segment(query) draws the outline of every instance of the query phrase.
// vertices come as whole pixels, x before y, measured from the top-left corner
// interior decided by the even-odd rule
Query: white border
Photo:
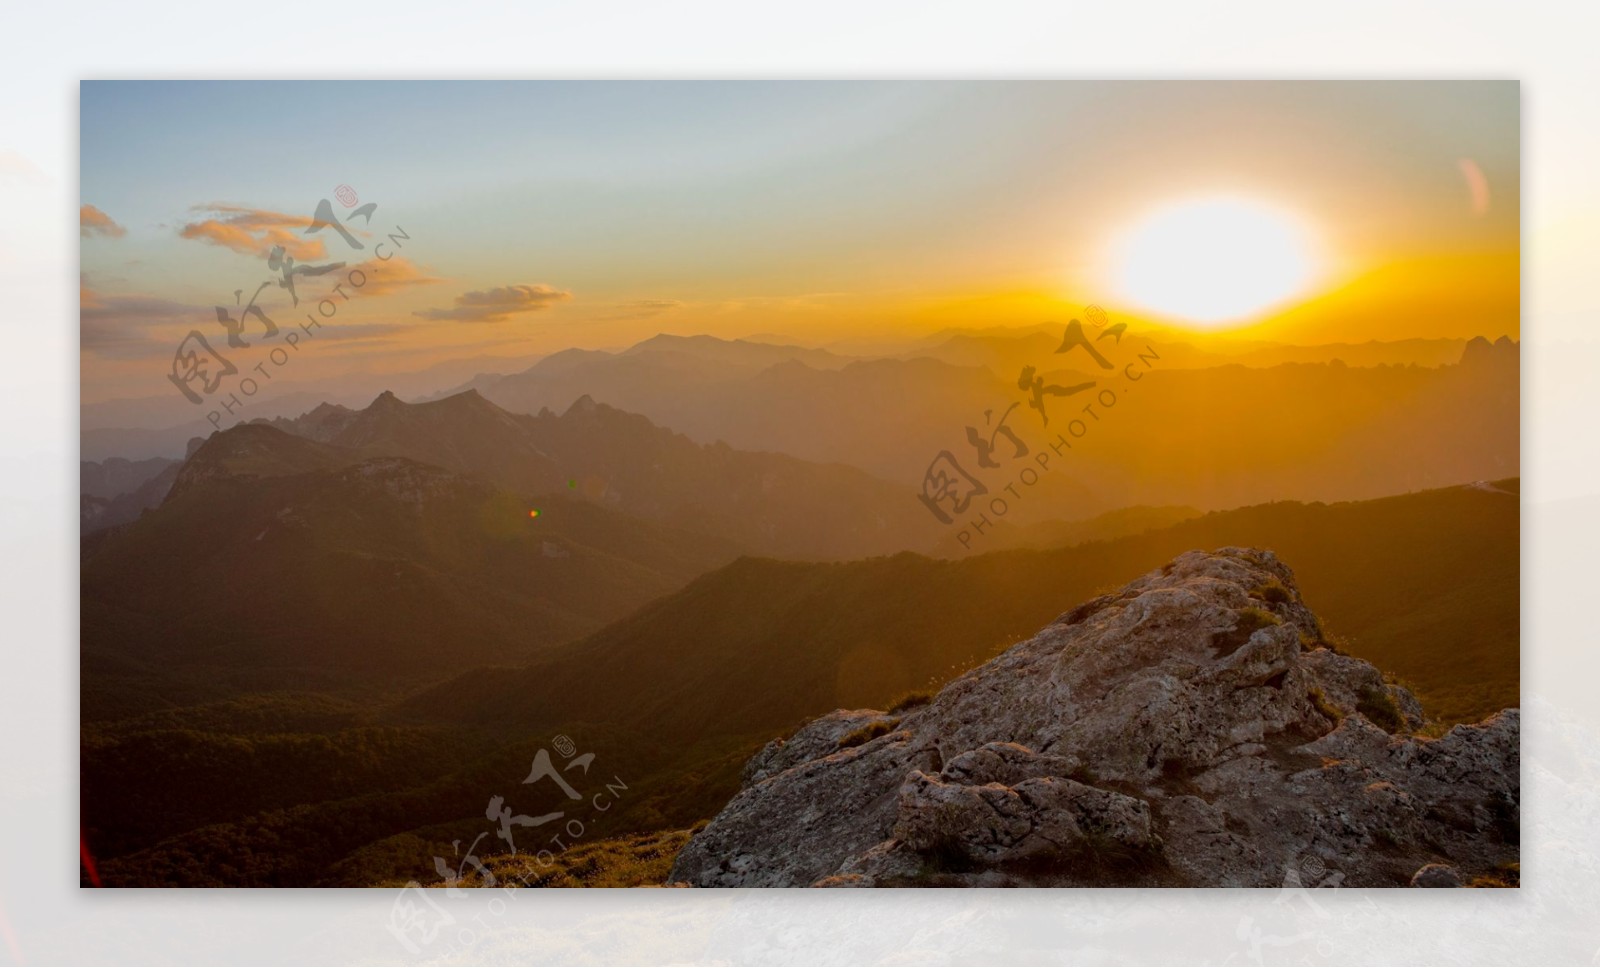
[[[400,964],[408,958],[384,929],[392,892],[96,892],[77,889],[76,331],[77,81],[105,77],[1499,77],[1523,81],[1525,274],[1524,884],[1521,892],[1324,892],[1313,909],[1286,922],[1276,892],[546,892],[519,898],[474,947],[470,960],[517,963],[857,964],[862,963],[1256,963],[1247,940],[1253,928],[1310,938],[1260,952],[1265,962],[1594,964],[1600,952],[1600,756],[1600,714],[1593,700],[1600,672],[1592,635],[1593,538],[1600,518],[1600,461],[1589,421],[1600,401],[1600,348],[1588,326],[1600,295],[1591,268],[1600,249],[1600,128],[1594,122],[1600,8],[1592,4],[1191,2],[1099,4],[903,2],[510,4],[467,2],[276,2],[237,8],[194,1],[136,4],[41,3],[8,5],[0,32],[0,313],[6,321],[0,461],[5,664],[0,679],[4,780],[0,782],[0,905],[9,921],[0,961],[16,946],[27,963]]]

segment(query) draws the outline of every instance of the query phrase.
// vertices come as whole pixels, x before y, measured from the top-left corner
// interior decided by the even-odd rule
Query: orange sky
[[[84,400],[173,393],[164,376],[178,342],[192,330],[225,347],[216,307],[238,314],[264,280],[275,244],[306,265],[347,264],[339,273],[298,279],[299,307],[275,284],[259,300],[273,320],[296,321],[351,267],[372,270],[358,298],[342,303],[298,373],[302,379],[416,368],[452,356],[527,356],[573,346],[622,346],[662,331],[735,337],[772,333],[810,344],[920,337],[944,328],[1031,325],[1075,313],[1088,303],[1211,338],[1329,342],[1519,334],[1518,85],[1492,82],[1156,83],[616,83],[94,83],[82,87],[82,301]],[[1273,205],[1317,243],[1315,282],[1262,315],[1211,328],[1135,305],[1110,283],[1105,263],[1115,238],[1144,213],[1220,192]],[[299,103],[309,127],[338,122],[339,145],[325,152],[239,152],[231,147],[265,103]],[[364,248],[356,250],[330,228],[306,234],[322,198]],[[377,245],[398,228],[408,235],[377,260]],[[347,204],[333,192],[342,182],[358,197]]]

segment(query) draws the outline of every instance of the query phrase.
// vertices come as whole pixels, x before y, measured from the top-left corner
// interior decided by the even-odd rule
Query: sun
[[[1238,196],[1214,196],[1174,203],[1157,209],[1130,227],[1112,246],[1111,261],[1114,288],[1123,299],[1148,311],[1209,328],[1250,321],[1308,291],[1317,271],[1315,248],[1309,233],[1296,217],[1262,202]]]

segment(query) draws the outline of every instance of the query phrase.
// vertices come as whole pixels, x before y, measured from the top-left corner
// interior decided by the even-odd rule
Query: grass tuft
[[[846,734],[837,742],[840,749],[857,747],[893,731],[898,724],[898,720],[890,720],[878,719]]]
[[[1320,687],[1314,687],[1309,690],[1309,696],[1315,709],[1323,716],[1336,726],[1344,719],[1344,713],[1330,701]]]
[[[1252,606],[1242,609],[1239,613],[1239,622],[1234,632],[1249,635],[1260,629],[1283,624],[1283,620],[1269,611]]]
[[[1374,687],[1367,687],[1362,691],[1356,710],[1374,724],[1392,734],[1403,731],[1405,727],[1405,719],[1394,699],[1386,690]]]
[[[909,710],[927,705],[932,701],[934,695],[925,691],[915,691],[904,694],[887,709],[889,713],[902,713]]]
[[[1273,578],[1251,590],[1250,597],[1271,604],[1286,604],[1293,601],[1293,596],[1289,589],[1277,578]]]

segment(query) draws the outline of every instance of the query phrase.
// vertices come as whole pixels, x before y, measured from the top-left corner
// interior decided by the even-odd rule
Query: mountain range
[[[1315,361],[1248,366],[1221,358],[1216,366],[1167,358],[1174,346],[1124,334],[1119,359],[1147,356],[1150,373],[1136,388],[1102,374],[1099,385],[1119,393],[1116,412],[1080,413],[1088,397],[1055,400],[1056,423],[1045,423],[1018,389],[1011,356],[942,350],[942,356],[818,362],[797,354],[774,364],[772,347],[660,337],[620,354],[587,351],[548,359],[521,373],[480,379],[475,385],[485,397],[512,411],[533,412],[570,401],[580,392],[678,430],[695,440],[790,454],[805,460],[845,463],[917,488],[934,458],[947,450],[969,465],[976,459],[968,437],[992,438],[1002,422],[1035,454],[1057,441],[1074,418],[1099,424],[1075,446],[1071,475],[1047,475],[1016,520],[1078,519],[1128,506],[1187,504],[1210,510],[1275,499],[1348,500],[1516,474],[1520,417],[1517,343],[1457,342],[1429,349],[1455,354],[1449,365],[1351,365],[1335,352],[1299,354]],[[1067,367],[1042,335],[1018,337],[1040,378],[1057,387],[1097,378],[1082,366]],[[1386,358],[1374,351],[1350,356],[1365,360]]]
[[[415,709],[450,709],[453,720],[544,727],[581,720],[598,699],[584,683],[604,682],[606,702],[621,712],[620,724],[676,740],[781,729],[814,711],[884,705],[901,693],[941,682],[1045,624],[1064,598],[1087,598],[1107,582],[1135,576],[1190,548],[1271,545],[1296,561],[1301,589],[1345,649],[1412,683],[1433,717],[1461,722],[1517,703],[1517,554],[1520,504],[1515,480],[1332,505],[1280,502],[1205,515],[1145,533],[1045,550],[1003,551],[948,562],[909,554],[844,563],[819,564],[743,558],[579,642],[552,651],[522,671],[476,671],[419,696]]]
[[[461,519],[484,509],[470,497],[486,486],[399,459],[381,458],[337,468],[241,480],[222,475],[179,490],[163,508],[102,541],[139,529],[235,523],[211,561],[162,584],[189,609],[211,607],[195,591],[233,590],[246,603],[269,575],[288,585],[249,614],[203,613],[172,640],[142,640],[138,620],[99,621],[101,581],[138,575],[144,556],[86,561],[84,782],[87,835],[108,854],[101,875],[121,884],[373,884],[421,876],[453,838],[468,842],[482,829],[483,797],[522,776],[539,746],[564,733],[626,779],[630,793],[595,826],[594,835],[683,829],[718,812],[739,789],[742,766],[762,744],[832,710],[912,705],[1051,622],[1066,601],[1082,601],[1193,548],[1273,544],[1296,563],[1297,594],[1320,615],[1321,648],[1365,659],[1419,696],[1426,719],[1438,724],[1475,721],[1518,700],[1518,485],[1510,480],[1334,505],[1283,502],[1204,515],[1146,533],[1046,550],[1012,550],[947,561],[908,554],[837,563],[742,558],[720,565],[584,636],[502,659],[471,651],[487,620],[466,614],[419,615],[417,605],[314,597],[331,575],[369,555],[325,557],[328,545],[359,549],[374,535],[390,535],[385,553],[452,571],[480,606],[520,617],[535,607],[512,599],[545,547],[514,536],[496,544],[463,542]],[[245,644],[305,661],[301,644],[393,655],[445,653],[485,667],[453,676],[448,663],[389,685],[327,675],[283,679],[236,660]],[[275,520],[284,500],[301,515],[324,552],[294,546],[252,565],[258,518]],[[384,558],[330,591],[374,595],[393,580],[394,561]],[[241,754],[295,780],[262,786],[249,777],[217,787]],[[403,525],[422,491],[466,492],[428,513],[438,526]],[[291,443],[300,462],[313,465],[335,451],[258,426],[259,439]],[[208,632],[221,620],[230,633],[228,669],[216,669]],[[137,663],[161,666],[165,691],[146,690],[130,673]],[[418,570],[397,586],[418,603],[435,600]],[[184,669],[229,682],[179,690],[174,677]],[[326,509],[300,505],[314,490],[357,498]],[[702,565],[657,557],[655,571],[682,575]],[[240,641],[245,622],[278,640]],[[129,603],[151,599],[146,589],[126,589]],[[684,554],[681,533],[659,552]]]
[[[82,568],[82,637],[86,688],[99,687],[106,676],[151,681],[154,695],[170,696],[165,679],[186,676],[221,694],[280,682],[304,685],[330,675],[379,683],[486,662],[531,657],[538,649],[593,630],[734,556],[731,543],[637,519],[561,493],[543,496],[537,504],[492,484],[401,457],[368,458],[256,424],[216,434],[186,462],[163,505],[132,523],[86,539]],[[96,704],[85,715],[106,715],[107,708]]]
[[[408,405],[387,392],[362,411],[324,405],[294,420],[276,419],[270,426],[359,455],[405,457],[485,479],[522,493],[567,492],[628,514],[700,531],[738,544],[751,552],[785,557],[844,558],[932,546],[935,525],[910,491],[848,466],[808,462],[777,453],[740,451],[723,444],[702,445],[640,417],[581,396],[560,414],[542,408],[536,415],[512,414],[470,390],[429,402]]]
[[[536,749],[565,734],[627,779],[629,795],[594,826],[596,836],[639,833],[681,842],[739,792],[752,753],[833,711],[916,709],[947,684],[1050,625],[1065,603],[1088,601],[1196,549],[1266,548],[1295,566],[1294,594],[1320,617],[1306,648],[1372,664],[1439,730],[1518,705],[1518,344],[1471,340],[1440,366],[1303,361],[1263,366],[1156,366],[1013,512],[964,542],[915,499],[932,448],[973,461],[961,435],[1015,400],[1004,351],[956,333],[930,356],[865,359],[777,344],[663,336],[622,352],[573,351],[412,404],[387,391],[361,407],[328,400],[193,439],[183,460],[85,462],[81,589],[84,831],[108,884],[384,884],[429,875],[433,855],[481,832],[484,797],[523,776]],[[1010,419],[1033,453],[1049,445],[1035,411],[1019,407]],[[1002,446],[990,483],[1022,465]]]

